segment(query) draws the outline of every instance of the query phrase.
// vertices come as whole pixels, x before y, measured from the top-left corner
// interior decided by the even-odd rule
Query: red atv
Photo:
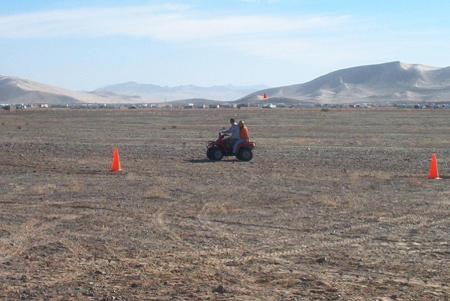
[[[253,157],[252,149],[257,145],[251,141],[241,144],[239,147],[236,154],[233,154],[232,150],[233,146],[228,143],[227,139],[225,139],[228,135],[223,134],[225,133],[220,132],[217,141],[208,141],[207,151],[206,156],[212,161],[219,161],[225,156],[236,156],[237,159],[243,161],[250,161]]]

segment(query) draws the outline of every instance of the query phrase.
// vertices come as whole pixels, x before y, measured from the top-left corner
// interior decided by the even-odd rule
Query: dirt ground
[[[0,300],[312,300],[450,300],[450,112],[446,110],[349,110],[324,112],[319,110],[241,110],[43,110],[0,113]],[[230,117],[246,120],[256,146],[253,162],[243,163],[229,158],[215,164],[204,159],[206,142],[214,138]],[[427,179],[432,153],[437,153],[443,180],[433,181]],[[116,174],[109,172],[115,146],[120,148],[124,173]]]

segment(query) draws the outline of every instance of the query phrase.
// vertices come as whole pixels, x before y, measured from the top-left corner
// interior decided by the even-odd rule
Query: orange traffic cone
[[[114,157],[113,161],[112,170],[113,172],[117,172],[122,171],[121,166],[120,157],[118,148],[115,148],[114,151]]]
[[[433,179],[437,180],[442,178],[439,177],[439,173],[438,164],[437,155],[435,154],[432,155],[432,160],[431,165],[429,179]]]

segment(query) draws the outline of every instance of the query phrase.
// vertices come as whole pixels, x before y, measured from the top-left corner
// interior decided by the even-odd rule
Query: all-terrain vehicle
[[[219,161],[225,156],[236,156],[237,159],[243,161],[250,161],[253,157],[252,151],[256,144],[250,141],[240,145],[235,155],[232,151],[233,146],[229,144],[226,137],[229,136],[219,131],[219,135],[217,140],[208,142],[206,155],[209,159],[213,161]]]

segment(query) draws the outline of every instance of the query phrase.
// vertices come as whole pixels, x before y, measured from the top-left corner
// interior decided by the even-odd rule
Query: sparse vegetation
[[[6,131],[0,131],[0,299],[26,299],[160,300],[171,299],[198,300],[373,300],[377,298],[405,300],[446,300],[450,291],[450,268],[448,258],[449,201],[448,180],[430,181],[427,176],[431,154],[437,152],[443,176],[449,175],[450,123],[447,111],[407,110],[335,110],[323,115],[321,110],[219,110],[91,110],[33,111],[2,115],[2,124],[13,125]],[[205,146],[228,121],[230,116],[245,120],[257,145],[252,163],[229,161],[211,163],[205,160]],[[124,173],[110,173],[114,146],[120,148]],[[34,125],[25,131],[13,126],[24,120]],[[176,131],[168,130],[175,119],[179,125]]]

